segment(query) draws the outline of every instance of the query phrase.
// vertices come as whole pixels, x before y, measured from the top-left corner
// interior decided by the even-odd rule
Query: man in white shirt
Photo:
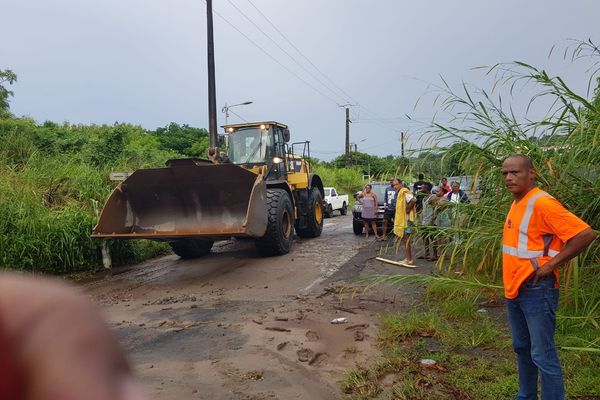
[[[470,201],[468,197],[464,191],[460,190],[460,186],[458,182],[457,181],[453,181],[451,185],[452,190],[447,196],[448,200],[452,203],[469,203]]]

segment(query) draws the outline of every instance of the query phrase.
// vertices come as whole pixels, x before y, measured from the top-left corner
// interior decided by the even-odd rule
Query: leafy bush
[[[40,124],[28,118],[2,118],[0,122],[0,182],[0,268],[23,269],[54,273],[66,273],[99,268],[101,264],[100,242],[90,237],[101,207],[115,185],[107,178],[112,170],[131,171],[141,167],[162,166],[167,159],[182,156],[172,150],[162,149],[158,138],[139,127],[126,124],[109,126],[58,124],[51,122]],[[165,244],[145,241],[109,241],[114,264],[118,265],[138,261],[169,251]]]

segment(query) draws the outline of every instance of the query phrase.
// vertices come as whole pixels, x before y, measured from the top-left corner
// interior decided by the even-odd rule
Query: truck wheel
[[[347,204],[344,202],[342,207],[340,211],[341,215],[347,215]]]
[[[179,239],[169,243],[174,253],[181,257],[185,259],[194,258],[200,257],[209,253],[212,247],[214,242],[212,240],[208,240],[192,238],[187,238],[183,239]]]
[[[256,240],[256,246],[263,256],[270,256],[286,254],[290,251],[293,237],[294,221],[294,215],[291,201],[287,192],[282,189],[267,189],[267,196],[268,224],[264,236]]]
[[[311,238],[318,237],[321,235],[323,227],[323,200],[321,193],[317,187],[313,187],[309,194],[308,203],[309,201],[306,225],[307,226],[300,228],[296,225],[296,232],[299,237],[304,238]]]
[[[332,205],[330,204],[328,204],[325,213],[325,217],[327,218],[331,218],[333,216],[333,212]]]
[[[353,228],[354,234],[359,235],[361,235],[363,232],[364,224],[361,222],[353,221]]]

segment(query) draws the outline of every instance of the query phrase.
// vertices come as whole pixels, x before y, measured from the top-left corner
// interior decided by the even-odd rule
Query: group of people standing
[[[468,203],[469,199],[466,193],[460,189],[460,184],[455,181],[449,186],[446,178],[442,178],[439,184],[434,187],[432,183],[424,180],[424,174],[419,174],[419,180],[415,182],[411,190],[407,184],[396,178],[391,178],[389,186],[385,189],[384,200],[385,209],[382,227],[382,236],[378,234],[376,219],[378,200],[370,184],[366,185],[363,191],[358,197],[362,204],[362,210],[361,217],[364,223],[365,237],[369,238],[369,231],[371,227],[377,241],[384,241],[388,239],[388,228],[391,223],[394,235],[400,238],[405,248],[406,257],[402,262],[406,264],[413,264],[412,250],[409,238],[416,224],[427,226],[450,227],[452,216],[446,206],[451,203]],[[427,234],[424,239],[425,249],[425,254],[418,257],[430,260],[438,260],[437,248],[441,244],[438,240],[433,240],[432,234]]]
[[[553,196],[539,188],[532,159],[525,155],[511,155],[504,160],[501,170],[506,187],[514,197],[503,228],[502,251],[503,283],[513,347],[517,358],[519,388],[516,399],[538,399],[538,386],[541,386],[541,400],[563,400],[565,396],[564,382],[554,338],[559,292],[558,269],[583,252],[596,239],[596,233],[588,224],[569,211]],[[469,203],[469,198],[460,188],[458,182],[453,182],[449,187],[444,177],[436,189],[420,175],[411,192],[403,183],[394,178],[386,191],[386,209],[382,237],[386,237],[388,223],[392,217],[394,221],[394,234],[401,237],[407,249],[405,263],[413,263],[408,238],[415,220],[424,226],[448,227],[459,217],[458,207],[451,207],[452,203]],[[437,244],[431,245],[431,236],[425,233],[425,258],[437,259]],[[429,257],[430,244],[433,256]]]

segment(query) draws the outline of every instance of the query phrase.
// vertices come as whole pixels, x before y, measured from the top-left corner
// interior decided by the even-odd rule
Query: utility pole
[[[347,106],[345,109],[346,118],[345,141],[346,164],[348,167],[350,163],[350,126],[349,109]]]
[[[208,69],[208,100],[209,122],[209,143],[210,147],[217,147],[217,131],[216,96],[215,74],[214,51],[213,25],[212,4],[212,0],[206,0],[207,12],[207,47]]]
[[[401,131],[401,157],[404,158],[405,156],[405,152],[404,148],[405,144],[405,132],[403,131]]]
[[[350,166],[350,123],[352,122],[350,119],[350,109],[349,107],[353,105],[351,104],[345,104],[339,106],[345,108],[345,152],[346,166]]]

